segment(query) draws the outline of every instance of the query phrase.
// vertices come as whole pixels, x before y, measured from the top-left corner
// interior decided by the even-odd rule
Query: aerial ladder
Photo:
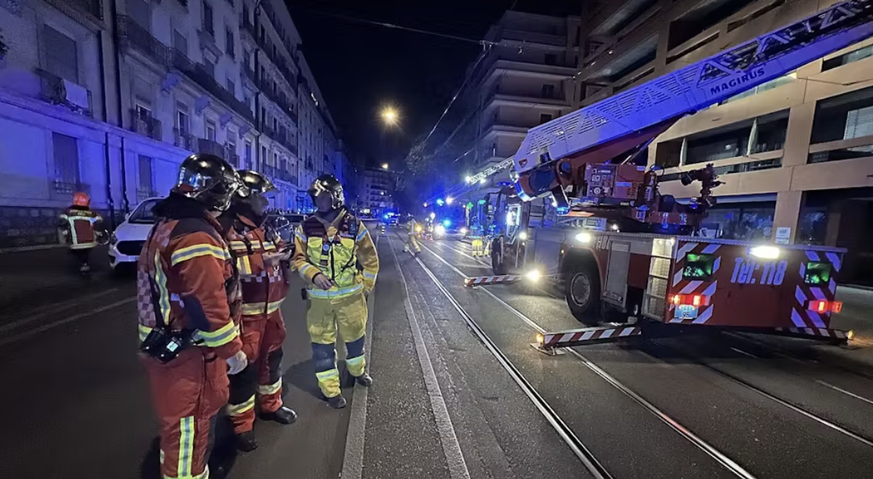
[[[781,76],[819,58],[873,36],[873,0],[852,0],[838,3],[821,12],[529,130],[517,153],[500,164],[505,167],[512,161],[513,192],[506,195],[517,201],[507,208],[507,234],[497,236],[490,246],[494,273],[533,278],[555,277],[563,286],[568,305],[577,320],[590,325],[615,322],[611,325],[539,335],[538,342],[545,349],[659,334],[665,324],[692,330],[704,326],[840,341],[850,339],[850,332],[829,329],[831,314],[839,312],[841,303],[833,299],[845,249],[798,245],[768,245],[700,237],[695,235],[708,209],[717,202],[711,191],[721,183],[712,165],[682,173],[682,184],[701,183],[700,195],[685,205],[658,191],[658,174],[641,156],[651,142],[680,119]],[[557,226],[537,227],[531,224],[531,206],[550,203],[562,217]]]

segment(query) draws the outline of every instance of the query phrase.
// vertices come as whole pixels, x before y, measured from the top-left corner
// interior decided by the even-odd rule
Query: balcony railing
[[[248,105],[238,99],[215,80],[212,76],[202,65],[194,63],[183,53],[167,46],[162,43],[128,17],[119,14],[118,21],[119,40],[123,48],[133,47],[152,59],[159,64],[169,69],[175,69],[183,73],[201,86],[209,93],[227,105],[238,114],[250,122],[255,123],[254,116]]]
[[[50,72],[38,68],[36,72],[41,81],[41,95],[42,99],[50,103],[64,106],[75,112],[91,117],[92,115],[92,95],[90,91],[81,86],[68,81]]]
[[[196,152],[210,154],[224,158],[225,158],[227,152],[226,151],[224,145],[212,140],[202,138],[198,138],[197,141],[198,147]]]
[[[143,116],[136,109],[131,109],[131,131],[135,132],[153,139],[160,141],[162,140],[162,125],[160,121],[149,116]]]
[[[51,5],[65,13],[75,18],[77,12],[82,12],[102,21],[103,19],[103,9],[102,0],[45,0]]]
[[[174,145],[178,147],[184,148],[190,151],[198,151],[197,137],[185,131],[183,131],[178,128],[173,128],[174,136]]]

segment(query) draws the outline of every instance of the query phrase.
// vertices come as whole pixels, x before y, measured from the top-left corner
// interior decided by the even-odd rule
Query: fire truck
[[[842,309],[835,292],[845,249],[814,246],[749,242],[705,237],[700,234],[701,221],[717,201],[712,192],[722,183],[711,165],[682,173],[682,184],[700,183],[700,195],[685,205],[659,192],[657,168],[647,168],[646,147],[681,118],[778,77],[819,58],[873,36],[873,0],[852,0],[837,3],[822,12],[529,130],[515,157],[506,160],[514,187],[498,194],[495,217],[504,222],[502,230],[490,243],[494,279],[468,278],[467,285],[507,282],[507,278],[554,278],[563,288],[569,309],[578,320],[593,327],[540,335],[537,342],[545,349],[658,335],[667,330],[700,331],[704,327],[751,331],[845,342],[852,333],[830,328],[831,315]]]

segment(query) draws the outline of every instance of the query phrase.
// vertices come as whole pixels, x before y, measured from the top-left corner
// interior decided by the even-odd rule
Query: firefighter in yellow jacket
[[[406,226],[407,230],[407,241],[404,245],[403,251],[411,253],[413,256],[417,256],[422,252],[418,240],[418,235],[422,233],[422,227],[418,224],[414,218],[410,216]]]
[[[366,371],[364,346],[367,315],[366,295],[373,289],[379,268],[379,262],[375,247],[369,232],[362,222],[344,208],[343,186],[332,175],[321,175],[308,191],[319,211],[307,218],[295,234],[294,266],[308,284],[311,305],[307,317],[308,330],[311,338],[315,371],[319,387],[332,408],[343,408],[347,404],[340,391],[340,376],[336,364],[335,344],[338,330],[347,346],[346,363],[348,371],[358,384],[367,387],[373,383]]]

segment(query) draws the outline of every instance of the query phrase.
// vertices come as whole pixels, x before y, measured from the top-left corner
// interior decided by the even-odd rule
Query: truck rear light
[[[840,301],[814,300],[808,302],[807,309],[818,313],[840,313],[842,309],[842,302]]]
[[[698,294],[676,294],[671,297],[671,303],[677,306],[682,305],[688,305],[696,307],[707,306],[709,305],[709,296],[702,295]]]

